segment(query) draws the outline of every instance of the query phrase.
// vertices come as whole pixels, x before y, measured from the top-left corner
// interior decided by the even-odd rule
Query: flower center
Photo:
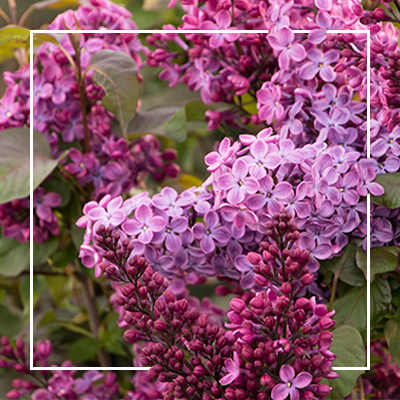
[[[275,101],[275,105],[278,106],[279,102],[278,104],[278,101]]]
[[[166,231],[167,233],[171,233],[171,229],[169,228],[167,228]]]
[[[340,192],[343,192],[344,190],[344,188],[340,188]]]
[[[382,165],[381,163],[380,168],[383,169],[384,167],[383,163]]]
[[[145,225],[143,227],[144,232],[145,231],[149,228]]]
[[[319,68],[323,68],[323,64],[321,63],[319,63]]]
[[[391,144],[395,141],[392,139],[390,139],[389,142]]]
[[[290,43],[288,46],[287,44],[287,48],[290,49],[291,47]]]
[[[7,111],[6,116],[9,117],[11,116],[11,112],[9,111]]]
[[[287,385],[287,387],[291,387],[291,382],[288,382]]]
[[[85,167],[84,163],[81,163],[79,164],[80,168],[84,168]]]
[[[243,186],[243,181],[239,180],[241,181],[238,182],[239,186]]]
[[[206,232],[207,236],[208,235],[211,233],[210,230],[207,229]]]
[[[263,163],[259,162],[256,164],[261,167],[263,165],[261,164]]]
[[[271,193],[267,193],[267,197],[271,197]]]

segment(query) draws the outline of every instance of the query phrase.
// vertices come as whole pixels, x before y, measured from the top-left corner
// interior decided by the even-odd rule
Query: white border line
[[[31,30],[30,33],[30,135],[30,236],[30,266],[33,264],[33,156],[33,50],[33,35],[41,33],[50,34],[83,33],[137,33],[135,34],[172,33],[186,34],[195,33],[235,33],[244,34],[248,33],[267,34],[270,30],[237,30],[230,32],[223,30],[180,30],[175,30]],[[33,363],[33,279],[32,268],[30,267],[30,344],[31,348],[30,355],[30,370],[126,370],[149,370],[151,367],[90,367],[86,368],[82,367],[32,367]],[[367,367],[332,367],[333,370],[356,370],[363,371],[370,370],[370,262],[370,193],[367,196],[367,299]],[[370,30],[327,30],[326,33],[334,34],[347,33],[360,34],[367,33],[367,145],[367,158],[370,158]],[[295,33],[310,33],[312,30],[291,30]]]

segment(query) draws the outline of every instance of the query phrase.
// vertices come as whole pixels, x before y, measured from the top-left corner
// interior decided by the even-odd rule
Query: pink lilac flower
[[[138,239],[141,243],[146,244],[150,243],[155,233],[162,231],[166,227],[167,223],[165,219],[161,217],[157,216],[153,216],[152,210],[147,205],[143,204],[136,209],[135,213],[135,217],[129,219],[124,223],[122,227],[125,232],[129,235],[135,236],[139,234]]]
[[[307,372],[301,372],[296,377],[295,372],[292,366],[285,364],[281,367],[279,374],[280,378],[284,383],[277,384],[272,390],[271,396],[273,400],[285,400],[290,394],[290,400],[300,400],[300,393],[298,389],[303,389],[310,385],[312,379],[312,375]]]

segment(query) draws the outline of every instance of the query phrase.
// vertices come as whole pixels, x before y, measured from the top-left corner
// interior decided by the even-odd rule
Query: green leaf
[[[136,114],[137,105],[139,97],[139,86],[136,63],[129,55],[121,51],[101,50],[92,55],[90,64],[88,69],[94,69],[93,80],[104,89],[106,96],[102,99],[106,108],[115,115],[120,125],[124,136],[126,137],[128,124]]]
[[[187,119],[187,121],[204,121],[205,119],[205,112],[210,109],[210,106],[208,106],[203,102],[199,100],[200,101],[192,101],[187,103],[185,107],[186,111]]]
[[[340,280],[350,285],[355,286],[362,286],[366,283],[362,273],[357,266],[355,262],[355,258],[357,250],[357,247],[351,243],[349,243],[343,248],[341,257],[337,257],[321,262],[321,269],[324,270],[325,269],[330,271],[335,274],[337,273]]]
[[[333,341],[330,350],[338,357],[332,364],[333,367],[364,367],[366,363],[366,356],[362,338],[359,332],[351,326],[343,325],[333,331]],[[332,387],[332,391],[330,395],[330,399],[343,399],[350,394],[358,378],[362,373],[363,371],[351,370],[349,371],[338,371],[339,377],[332,380],[326,380],[325,383]]]
[[[39,244],[35,242],[33,244],[33,266],[37,266],[43,264],[57,248],[58,244],[58,238],[55,237],[51,237],[50,239],[43,243]]]
[[[30,37],[30,30],[26,28],[12,25],[8,25],[0,30],[0,48],[13,48],[26,47]]]
[[[0,131],[0,204],[19,198],[27,197],[30,192],[29,179],[30,181],[30,136],[29,129],[21,128],[13,128]],[[59,161],[52,159],[48,142],[44,135],[34,129],[33,134],[33,187],[34,189],[51,173]]]
[[[400,367],[400,345],[399,347],[400,339],[400,319],[396,318],[391,318],[386,324],[384,330],[385,335],[389,350],[390,353],[394,362]]]
[[[28,269],[30,260],[30,248],[29,243],[20,243],[16,240],[3,237],[0,237],[0,275],[8,277],[18,276],[23,270]]]
[[[366,331],[367,325],[367,285],[360,287],[356,287],[347,292],[345,295],[338,298],[333,302],[333,308],[336,312],[334,318],[336,322],[336,326],[349,325],[353,326],[361,333]],[[391,301],[391,293],[389,283],[383,278],[377,277],[371,284],[371,301],[370,308],[371,326],[373,326],[383,318],[386,312],[387,308]]]
[[[375,196],[371,195],[371,201],[375,204],[381,205],[393,209],[400,207],[400,171],[395,173],[390,173],[377,175],[375,182],[380,184],[384,187],[385,191],[384,195],[379,196]]]
[[[35,46],[39,46],[44,43],[47,42],[49,42],[57,45],[58,43],[57,39],[52,35],[48,34],[40,33],[35,33],[33,36],[33,45]]]
[[[387,272],[394,271],[398,265],[399,247],[397,246],[390,246],[388,247],[376,247],[371,249],[370,254],[370,277],[372,282],[376,274],[383,274]],[[358,268],[364,273],[365,279],[367,279],[367,253],[359,249],[356,255],[356,260]]]
[[[183,174],[180,176],[179,183],[179,184],[185,188],[185,189],[189,189],[193,187],[200,187],[202,184],[204,182],[195,176],[188,174]]]
[[[145,134],[153,134],[168,137],[178,142],[182,142],[186,140],[187,135],[186,112],[185,107],[173,105],[156,107],[143,111],[138,111],[128,127],[128,139],[133,140]]]
[[[21,301],[24,308],[23,314],[24,316],[24,321],[28,320],[30,312],[30,277],[28,276],[21,282],[19,290]],[[46,288],[46,281],[43,276],[33,275],[33,306],[34,308],[41,294]]]
[[[80,363],[84,361],[90,360],[95,358],[97,353],[100,349],[100,343],[96,340],[92,338],[85,337],[80,339],[76,341],[71,345],[69,350],[68,357],[73,363]]]
[[[22,327],[22,322],[20,317],[12,313],[6,308],[0,304],[0,335],[4,335],[10,337],[12,337],[21,331]]]
[[[32,7],[37,10],[48,9],[54,9],[68,7],[78,6],[82,4],[82,2],[78,0],[45,0],[35,3],[34,3]]]

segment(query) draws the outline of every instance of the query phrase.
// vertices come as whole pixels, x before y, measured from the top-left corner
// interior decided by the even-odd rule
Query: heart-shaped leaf
[[[370,276],[372,282],[376,274],[382,274],[386,272],[394,271],[398,264],[399,250],[399,246],[391,246],[387,247],[376,247],[371,249],[370,254]],[[359,249],[356,255],[356,260],[358,268],[364,273],[365,279],[367,279],[367,253]]]
[[[385,190],[384,194],[380,196],[371,196],[371,201],[375,204],[381,205],[393,209],[400,207],[400,172],[393,173],[381,174],[376,177],[375,181],[383,186]]]
[[[28,129],[22,128],[13,128],[0,131],[0,203],[4,203],[18,198],[22,198],[28,196],[30,192],[30,134]],[[44,135],[34,129],[33,134],[33,188],[38,187],[43,180],[52,172],[58,163],[58,160],[54,160],[51,156],[50,148],[47,140]]]
[[[121,51],[101,50],[92,55],[88,69],[94,69],[93,78],[94,82],[102,87],[106,94],[103,100],[104,105],[108,110],[114,114],[120,125],[124,137],[126,137],[128,124],[136,114],[137,105],[139,98],[139,84],[137,74],[137,67],[135,61],[127,54]]]
[[[333,303],[333,308],[336,312],[335,316],[336,326],[349,325],[353,326],[361,333],[366,331],[367,327],[367,285],[360,287],[356,287],[347,292],[342,296],[336,299]],[[391,291],[388,281],[382,278],[378,277],[371,283],[370,302],[370,311],[371,325],[373,326],[382,319],[386,312],[387,308],[391,301]]]
[[[366,356],[362,338],[359,332],[354,327],[346,325],[343,325],[333,331],[333,341],[330,350],[336,355],[337,359],[332,364],[333,367],[365,367],[366,361]],[[338,378],[324,382],[333,388],[329,398],[341,400],[351,393],[358,378],[362,373],[362,371],[352,370],[344,371],[340,370]]]

